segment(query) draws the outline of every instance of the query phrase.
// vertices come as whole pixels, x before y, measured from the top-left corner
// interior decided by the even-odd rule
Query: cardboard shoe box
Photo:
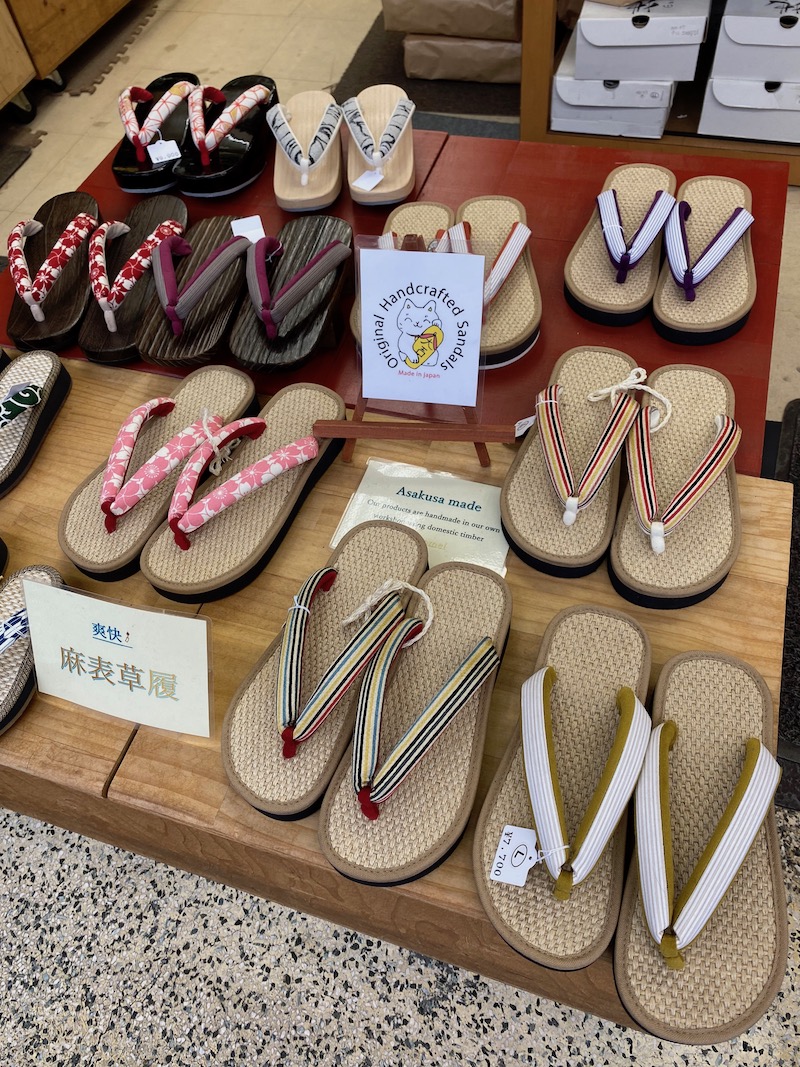
[[[577,35],[573,34],[553,79],[551,99],[551,129],[557,131],[633,137],[658,138],[662,136],[674,93],[674,83],[670,81],[636,80],[623,81],[593,80],[576,80],[574,73]]]
[[[450,36],[490,40],[519,41],[521,37],[521,0],[382,0],[385,29],[427,36]]]
[[[700,134],[788,143],[800,143],[800,81],[777,83],[712,77],[708,81],[698,130]]]
[[[800,2],[776,3],[772,0],[727,0],[713,63],[712,76],[747,80],[800,81]]]
[[[592,79],[690,81],[694,78],[700,47],[706,36],[711,0],[639,0],[624,7],[617,7],[586,0],[576,27],[577,46],[574,76],[580,79]]]
[[[406,35],[403,42],[404,56],[404,67],[407,77],[435,80],[471,81],[489,83],[519,83],[521,79],[521,44],[517,42],[441,36]]]

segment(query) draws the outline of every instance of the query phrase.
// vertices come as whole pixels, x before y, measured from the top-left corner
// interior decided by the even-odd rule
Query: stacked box
[[[702,134],[795,143],[800,143],[800,3],[795,0],[728,0],[723,18],[710,78],[707,85],[698,132]]]

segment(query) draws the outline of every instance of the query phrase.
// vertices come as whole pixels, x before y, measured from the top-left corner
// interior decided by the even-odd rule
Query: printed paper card
[[[475,255],[363,249],[360,254],[360,273],[363,395],[368,399],[412,401],[475,407],[477,396],[482,310],[484,257]]]
[[[38,688],[42,692],[136,723],[206,737],[210,736],[210,714],[207,621],[196,617],[128,607],[77,592],[27,580],[24,589]]]
[[[419,467],[371,458],[356,492],[351,499],[333,536],[330,547],[335,547],[347,531],[362,522],[379,519],[399,522],[418,530],[428,545],[430,566],[452,560],[474,563],[494,570],[504,576],[508,546],[500,526],[500,488],[474,482],[443,472],[432,472]]]

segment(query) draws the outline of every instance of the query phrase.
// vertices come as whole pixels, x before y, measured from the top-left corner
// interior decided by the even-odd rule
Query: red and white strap
[[[272,96],[271,90],[260,84],[246,90],[227,106],[207,131],[205,119],[205,103],[225,104],[226,98],[223,92],[213,86],[194,86],[189,96],[188,105],[190,126],[193,140],[200,153],[202,166],[208,166],[210,162],[210,155],[237,124],[257,106],[268,102]]]
[[[32,220],[20,222],[11,231],[8,238],[8,260],[16,292],[29,307],[35,321],[42,322],[45,318],[41,305],[71,258],[97,225],[97,218],[87,213],[80,213],[67,225],[32,280],[24,249],[26,239],[42,231],[42,223]]]
[[[651,435],[657,427],[651,425],[651,407],[643,407],[636,418],[626,443],[628,468],[632,499],[640,527],[650,539],[653,551],[658,555],[665,551],[665,537],[676,527],[722,475],[733,459],[741,439],[741,429],[729,415],[716,415],[715,422],[717,432],[714,442],[695,469],[662,511],[659,504],[652,457]]]
[[[125,88],[118,98],[118,109],[127,137],[135,145],[137,161],[141,163],[146,162],[146,147],[160,129],[165,120],[192,91],[195,87],[194,83],[187,81],[179,81],[166,91],[150,110],[141,126],[135,114],[135,104],[150,102],[154,96],[146,89],[135,86]]]
[[[175,220],[166,220],[155,229],[121,267],[113,283],[109,281],[107,270],[106,249],[108,242],[129,232],[129,227],[123,222],[111,221],[101,224],[91,236],[89,248],[89,268],[92,291],[104,315],[107,328],[113,333],[117,329],[115,315],[128,293],[151,265],[154,249],[169,236],[183,234],[183,226]]]
[[[192,546],[187,535],[196,531],[218,514],[284,473],[315,458],[319,448],[316,438],[308,436],[285,445],[235,474],[196,502],[191,502],[200,477],[217,453],[233,441],[241,437],[258,438],[267,426],[261,418],[244,418],[229,424],[218,431],[210,441],[204,441],[190,458],[175,487],[168,514],[168,521],[177,545],[185,551]]]

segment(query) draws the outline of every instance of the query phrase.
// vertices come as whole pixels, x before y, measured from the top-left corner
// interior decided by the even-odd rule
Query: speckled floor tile
[[[778,810],[790,907],[790,967],[781,992],[758,1026],[732,1042],[706,1048],[670,1044],[397,947],[16,814],[0,811],[0,950],[4,979],[0,1011],[0,1062],[6,1067],[155,1067],[324,1064],[366,1067],[533,1064],[601,1067],[638,1063],[650,1067],[731,1067],[735,1065],[787,1067],[797,1064],[800,1047],[800,814]]]

